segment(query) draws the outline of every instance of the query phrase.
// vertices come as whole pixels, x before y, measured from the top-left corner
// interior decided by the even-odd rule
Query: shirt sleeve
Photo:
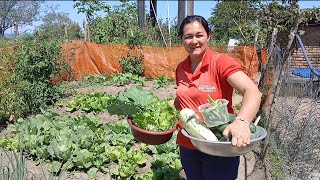
[[[223,80],[225,80],[231,75],[236,72],[241,71],[243,71],[243,68],[235,59],[228,55],[224,54],[222,54],[217,61],[217,70],[220,76]]]

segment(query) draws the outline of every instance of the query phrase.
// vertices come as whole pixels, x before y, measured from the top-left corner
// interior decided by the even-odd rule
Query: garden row
[[[119,119],[116,123],[112,123],[99,120],[94,115],[100,112],[104,112],[108,110],[110,106],[114,107],[114,103],[118,98],[120,94],[129,91],[127,90],[116,96],[103,93],[93,93],[74,96],[70,102],[58,101],[57,105],[66,107],[66,110],[70,112],[80,110],[85,112],[85,114],[78,116],[64,114],[60,115],[50,111],[45,111],[41,114],[28,118],[22,119],[18,119],[16,125],[9,125],[8,130],[12,133],[8,136],[0,137],[0,146],[7,150],[22,151],[28,158],[38,162],[49,163],[49,170],[53,173],[58,174],[65,171],[78,171],[87,172],[91,178],[95,178],[98,172],[107,173],[116,179],[181,179],[179,174],[182,168],[179,158],[178,151],[174,138],[165,144],[159,145],[147,145],[136,141],[131,134],[131,130],[127,124],[124,116],[118,115]],[[133,86],[131,89],[142,92],[148,92]],[[148,162],[151,163],[148,167]],[[141,97],[146,98],[146,96]]]

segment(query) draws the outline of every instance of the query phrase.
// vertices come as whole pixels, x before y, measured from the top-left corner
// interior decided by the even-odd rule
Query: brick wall
[[[305,34],[300,36],[302,41],[304,45],[308,56],[312,63],[313,67],[315,67],[319,68],[320,66],[320,25],[308,25],[310,26],[301,27],[300,29],[306,32],[304,33]],[[292,64],[292,68],[307,68],[308,66],[301,49],[299,45],[294,49],[291,60]]]

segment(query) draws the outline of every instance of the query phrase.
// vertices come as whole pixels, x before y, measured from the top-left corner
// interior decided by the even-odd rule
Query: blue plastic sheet
[[[306,68],[296,68],[298,69],[294,69],[292,72],[292,74],[305,78],[310,78],[312,73],[311,70],[312,69]],[[320,72],[320,68],[315,68],[315,69],[319,74]]]

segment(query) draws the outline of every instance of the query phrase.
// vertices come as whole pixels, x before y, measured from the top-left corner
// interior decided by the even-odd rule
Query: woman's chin
[[[195,51],[190,51],[189,55],[192,56],[197,56],[204,55],[202,54],[205,53],[200,50],[193,50]]]

